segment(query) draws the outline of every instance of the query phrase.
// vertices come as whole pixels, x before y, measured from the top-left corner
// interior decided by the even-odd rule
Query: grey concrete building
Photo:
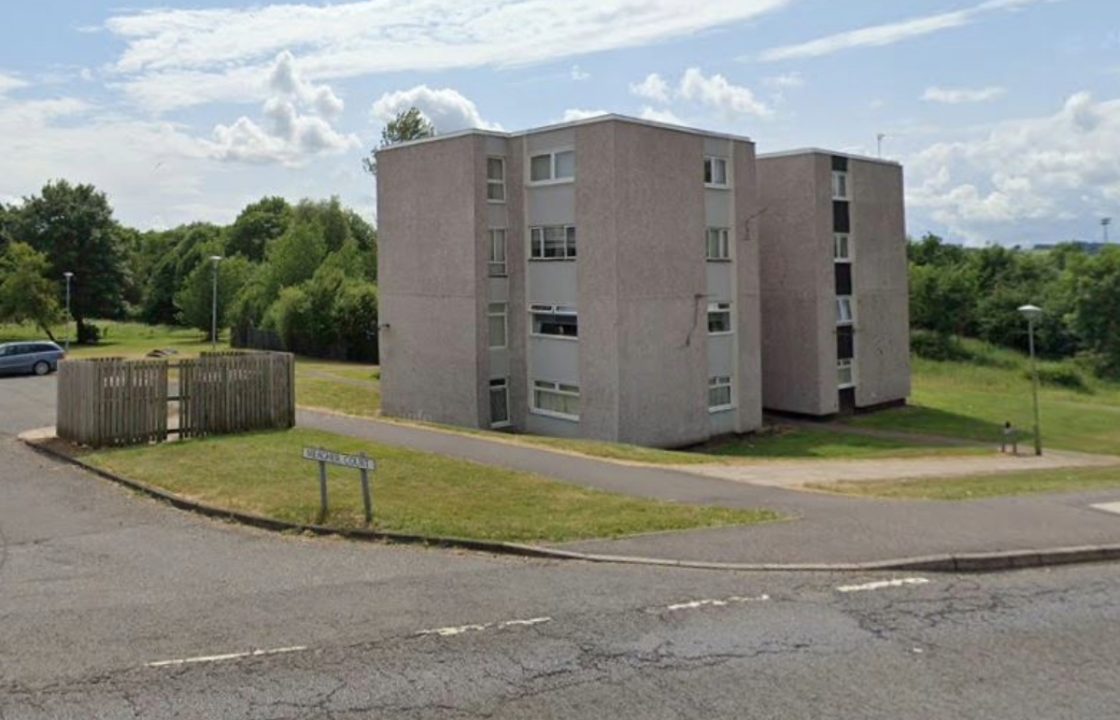
[[[818,416],[905,402],[910,390],[908,292],[902,168],[894,162],[810,149],[761,155],[757,159],[760,193],[760,271],[763,324],[762,358],[763,404],[766,409]]]
[[[618,116],[601,117],[513,134],[474,130],[388,147],[377,154],[382,390],[384,414],[475,427],[503,427],[540,434],[592,438],[657,446],[684,446],[726,433],[749,431],[760,427],[762,402],[757,185],[754,145],[749,139],[657,124]]]

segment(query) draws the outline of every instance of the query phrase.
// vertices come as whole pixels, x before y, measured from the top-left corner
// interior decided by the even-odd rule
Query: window
[[[493,349],[505,348],[507,344],[507,303],[489,303],[488,310],[489,338],[489,347]]]
[[[727,376],[716,376],[709,379],[708,398],[709,411],[719,411],[733,408],[732,397],[731,377]]]
[[[832,171],[832,195],[834,200],[848,200],[848,177],[847,172],[837,171]]]
[[[506,378],[490,379],[489,384],[490,419],[490,427],[507,427],[510,423],[508,383]]]
[[[535,183],[556,182],[574,179],[575,167],[575,152],[570,150],[533,155],[530,159],[530,182]]]
[[[850,262],[851,258],[850,235],[843,233],[836,233],[834,236],[834,260],[837,262]]]
[[[530,259],[539,260],[568,260],[576,258],[576,227],[570,226],[547,226],[530,228]]]
[[[729,247],[729,232],[727,228],[708,228],[706,235],[706,256],[708,260],[714,260],[719,261],[730,260]]]
[[[487,160],[487,197],[489,201],[496,202],[504,202],[506,198],[505,193],[505,172],[504,159],[499,157],[489,157]]]
[[[490,229],[489,234],[489,276],[494,277],[499,277],[507,275],[506,249],[506,229]]]
[[[841,296],[836,298],[837,316],[837,325],[853,324],[854,318],[852,304],[850,296]]]
[[[854,338],[853,327],[850,325],[837,326],[837,360],[847,360],[854,357]]]
[[[852,264],[845,262],[843,263],[834,263],[835,289],[836,296],[849,296],[853,294],[852,287]]]
[[[580,393],[579,386],[541,380],[533,380],[532,408],[536,413],[572,420],[578,420],[580,409]]]
[[[568,306],[540,305],[533,304],[530,309],[532,320],[531,330],[532,334],[570,338],[578,338],[578,315],[575,308]]]
[[[833,200],[833,217],[834,233],[850,233],[850,213],[849,202],[845,201]]]
[[[710,334],[723,334],[732,332],[730,305],[729,303],[713,303],[708,305],[708,330]]]
[[[852,359],[846,359],[837,360],[838,386],[842,388],[854,386],[854,369]]]
[[[727,160],[724,158],[708,156],[704,160],[704,182],[706,186],[726,187],[728,184],[727,171]]]

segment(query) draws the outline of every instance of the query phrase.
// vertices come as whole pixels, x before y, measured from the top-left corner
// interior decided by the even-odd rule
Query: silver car
[[[53,342],[43,341],[26,342],[0,343],[0,375],[32,373],[36,375],[45,375],[58,369],[58,362],[65,354],[62,348]]]

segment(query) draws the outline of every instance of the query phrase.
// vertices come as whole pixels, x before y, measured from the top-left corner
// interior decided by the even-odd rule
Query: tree
[[[1101,372],[1116,377],[1120,377],[1120,247],[1107,247],[1097,256],[1085,259],[1066,276],[1070,286],[1073,307],[1072,324],[1085,344],[1097,357]]]
[[[418,108],[411,106],[408,110],[400,112],[391,120],[387,124],[382,131],[380,145],[370,153],[369,157],[363,159],[363,167],[371,174],[376,174],[376,151],[392,144],[434,136],[436,132],[434,125],[428,120]]]
[[[286,232],[292,220],[292,208],[283,197],[266,197],[245,207],[229,229],[229,233],[226,243],[226,254],[231,255],[240,255],[254,262],[258,262],[264,259],[268,245]]]
[[[178,309],[180,322],[206,332],[209,338],[212,321],[214,269],[211,262],[199,263],[187,277],[181,289],[175,296],[175,304]],[[218,279],[217,326],[219,334],[222,327],[226,326],[234,300],[253,272],[253,265],[243,257],[231,257],[218,263]]]
[[[58,298],[58,286],[47,277],[51,266],[45,255],[34,250],[30,245],[20,242],[13,242],[8,244],[0,258],[0,322],[34,322],[51,340],[55,340],[50,325],[62,321],[63,315]]]
[[[285,234],[268,247],[267,262],[271,269],[271,280],[274,290],[277,294],[280,289],[300,284],[312,276],[326,255],[326,246],[320,226],[315,222],[296,221]]]
[[[124,297],[129,281],[126,259],[120,236],[120,228],[114,220],[108,199],[91,185],[72,185],[65,180],[46,184],[39,195],[25,198],[22,205],[15,210],[14,235],[48,257],[50,265],[49,277],[56,279],[68,271],[76,273],[72,287],[72,314],[77,324],[79,343],[93,337],[85,322],[86,318],[101,317],[114,318],[121,317],[125,308]]]

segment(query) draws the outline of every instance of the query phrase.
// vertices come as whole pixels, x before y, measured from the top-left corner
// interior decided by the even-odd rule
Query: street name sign
[[[353,455],[330,451],[319,448],[310,448],[304,447],[302,453],[304,459],[326,463],[355,469],[371,471],[376,469],[376,461],[372,458],[368,457],[363,454]]]

